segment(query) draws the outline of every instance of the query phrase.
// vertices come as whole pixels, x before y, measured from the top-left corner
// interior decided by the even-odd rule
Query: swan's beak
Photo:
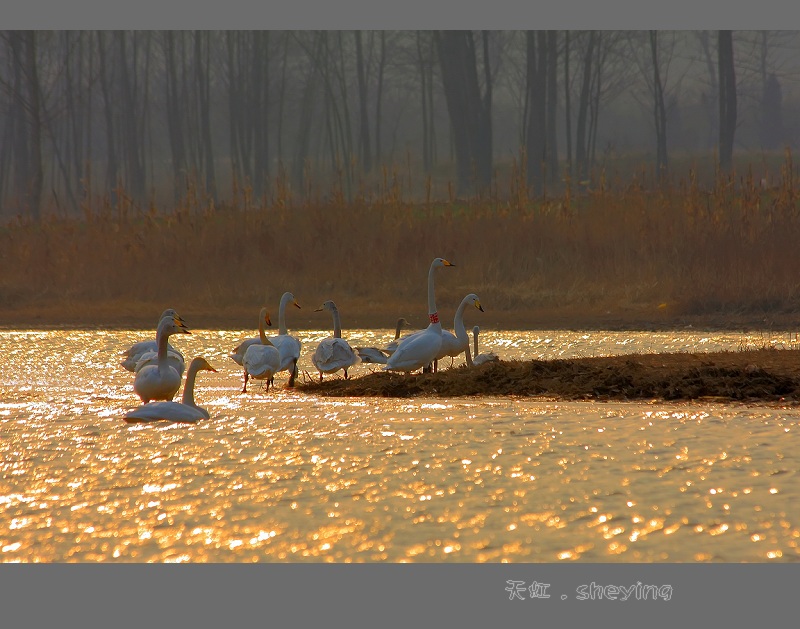
[[[191,334],[187,328],[183,320],[177,315],[173,319],[174,323],[178,328],[180,333]]]
[[[314,310],[316,312],[324,310],[322,309],[324,308],[320,307]]]
[[[293,305],[299,309],[301,309],[300,305],[295,301],[293,301]]]
[[[271,320],[269,316],[268,315],[265,319],[265,321],[266,325],[271,327]]]
[[[446,266],[455,266],[454,264],[445,259],[443,259],[443,265]]]
[[[482,306],[479,301],[476,301],[475,304],[476,308],[477,308],[482,312],[484,312],[484,310]]]

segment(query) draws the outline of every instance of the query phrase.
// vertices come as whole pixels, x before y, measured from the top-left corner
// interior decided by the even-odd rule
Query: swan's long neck
[[[467,345],[469,344],[469,340],[463,320],[463,315],[468,302],[466,299],[462,301],[457,310],[454,319],[454,329],[456,337],[463,343]]]
[[[286,307],[290,299],[289,294],[284,294],[281,299],[279,307],[279,335],[285,335],[288,333],[285,318],[285,313]]]
[[[168,338],[170,334],[166,327],[169,323],[168,319],[165,325],[158,326],[157,335],[157,359],[159,370],[162,366],[166,366],[167,354]]]
[[[332,311],[334,332],[333,333],[333,338],[341,338],[341,327],[340,316],[338,310],[335,307]]]
[[[194,387],[197,373],[199,369],[197,365],[191,364],[187,372],[187,375],[182,398],[182,403],[186,405],[194,407],[196,405],[194,401]]]
[[[398,320],[396,328],[395,339],[396,340],[399,338],[402,325],[402,320]]]
[[[475,356],[478,356],[478,341],[479,329],[477,326],[473,328],[474,342],[474,352]]]
[[[430,321],[429,328],[435,329],[441,332],[441,326],[435,301],[435,291],[434,280],[435,266],[431,265],[429,272],[428,283],[428,298],[429,320]]]
[[[268,344],[268,340],[265,331],[265,313],[262,311],[259,321],[259,335],[261,344]]]

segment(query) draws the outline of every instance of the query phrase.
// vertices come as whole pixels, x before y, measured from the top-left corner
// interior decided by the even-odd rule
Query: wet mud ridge
[[[346,380],[339,376],[330,378],[321,383],[308,381],[297,385],[298,391],[324,396],[435,397],[482,396],[533,396],[570,400],[698,400],[800,403],[800,350],[762,349],[763,350],[708,353],[641,354],[621,356],[529,361],[501,361],[468,368],[464,366],[428,374],[405,375],[380,371]]]

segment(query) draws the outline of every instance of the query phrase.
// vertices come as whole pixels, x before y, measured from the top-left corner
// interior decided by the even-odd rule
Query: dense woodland
[[[588,182],[609,157],[632,153],[659,178],[669,176],[672,156],[699,153],[728,169],[735,151],[782,151],[800,141],[800,40],[795,32],[758,31],[4,31],[0,41],[0,217],[83,216],[117,207],[123,194],[128,206],[142,210],[172,207],[194,194],[214,203],[227,203],[241,194],[263,201],[306,199],[315,194],[336,194],[346,201],[385,190],[397,178],[405,179],[409,196],[441,194],[475,196],[497,186],[497,168],[513,162],[523,175],[525,193],[535,197],[567,181]]]

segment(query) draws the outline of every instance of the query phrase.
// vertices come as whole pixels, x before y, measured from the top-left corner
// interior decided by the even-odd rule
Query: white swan
[[[246,393],[246,387],[249,377],[256,379],[267,381],[267,391],[270,384],[274,384],[274,375],[280,370],[281,360],[280,352],[270,340],[271,339],[265,337],[262,342],[251,344],[247,347],[243,357],[244,377],[244,385],[241,393]]]
[[[334,330],[333,337],[329,337],[322,340],[314,352],[311,359],[313,364],[319,372],[321,383],[324,373],[333,373],[343,368],[345,380],[348,378],[347,368],[361,362],[361,358],[341,335],[341,325],[339,312],[337,307],[333,301],[328,300],[314,311],[328,310],[332,313]]]
[[[464,297],[458,308],[454,317],[454,328],[455,334],[447,330],[442,330],[442,346],[434,362],[434,372],[437,368],[437,362],[447,356],[454,358],[463,353],[466,353],[466,361],[469,366],[472,366],[472,360],[469,350],[469,337],[465,328],[463,320],[464,312],[467,306],[472,305],[482,312],[484,311],[476,294],[472,293]]]
[[[167,356],[167,362],[177,370],[182,376],[185,369],[185,363],[183,355],[179,351],[172,349],[168,349],[171,347],[168,343]],[[137,372],[146,365],[157,364],[158,360],[158,354],[157,350],[149,350],[142,354],[136,364],[133,372]]]
[[[157,342],[154,340],[136,342],[121,354],[123,358],[121,366],[127,370],[133,372],[145,364],[139,364],[146,353],[153,352],[153,358],[157,352]],[[179,360],[181,375],[183,372],[183,364],[184,360],[183,355],[168,343],[167,350]],[[159,324],[162,319],[176,317],[181,321],[183,321],[174,309],[171,308],[164,310],[159,318]]]
[[[441,325],[436,307],[435,298],[434,273],[437,268],[455,265],[442,258],[435,258],[431,264],[428,276],[428,298],[429,326],[422,332],[411,336],[400,342],[396,350],[388,359],[384,370],[399,371],[407,373],[431,364],[438,354],[442,343]]]
[[[359,355],[363,363],[373,363],[386,364],[389,356],[395,351],[399,341],[400,332],[403,327],[410,327],[409,321],[402,317],[397,321],[394,339],[382,349],[374,347],[358,347],[354,348]]]
[[[194,385],[198,370],[216,371],[203,357],[195,357],[189,366],[181,402],[168,401],[152,402],[141,406],[125,414],[124,419],[128,422],[147,422],[161,420],[166,420],[176,422],[187,422],[194,423],[201,420],[210,418],[209,413],[203,408],[197,406],[194,400]]]
[[[473,327],[474,349],[475,356],[472,361],[475,366],[489,362],[495,362],[500,360],[498,356],[494,352],[490,352],[479,354],[478,351],[478,339],[480,327],[476,325]]]
[[[282,295],[279,307],[279,332],[278,336],[268,337],[273,345],[278,348],[281,356],[281,363],[279,371],[289,370],[290,374],[288,385],[290,387],[294,386],[294,381],[297,375],[297,370],[296,363],[300,356],[301,348],[301,344],[298,339],[288,334],[285,319],[285,312],[286,306],[290,303],[299,309],[300,306],[295,299],[292,293],[286,292]]]
[[[235,362],[241,366],[244,366],[243,360],[247,349],[252,345],[258,344],[263,345],[267,345],[267,339],[264,325],[271,326],[271,321],[268,309],[266,307],[262,307],[259,314],[259,320],[258,325],[259,333],[259,337],[248,338],[235,347],[233,351],[229,356]],[[247,381],[247,370],[245,369],[244,377],[245,379],[245,390]]]
[[[167,354],[167,342],[170,335],[177,333],[190,334],[183,321],[177,316],[162,319],[157,330],[157,344],[158,350],[156,363],[146,365],[137,371],[134,381],[134,392],[146,403],[152,400],[162,400],[171,401],[181,385],[181,373],[169,362]]]

